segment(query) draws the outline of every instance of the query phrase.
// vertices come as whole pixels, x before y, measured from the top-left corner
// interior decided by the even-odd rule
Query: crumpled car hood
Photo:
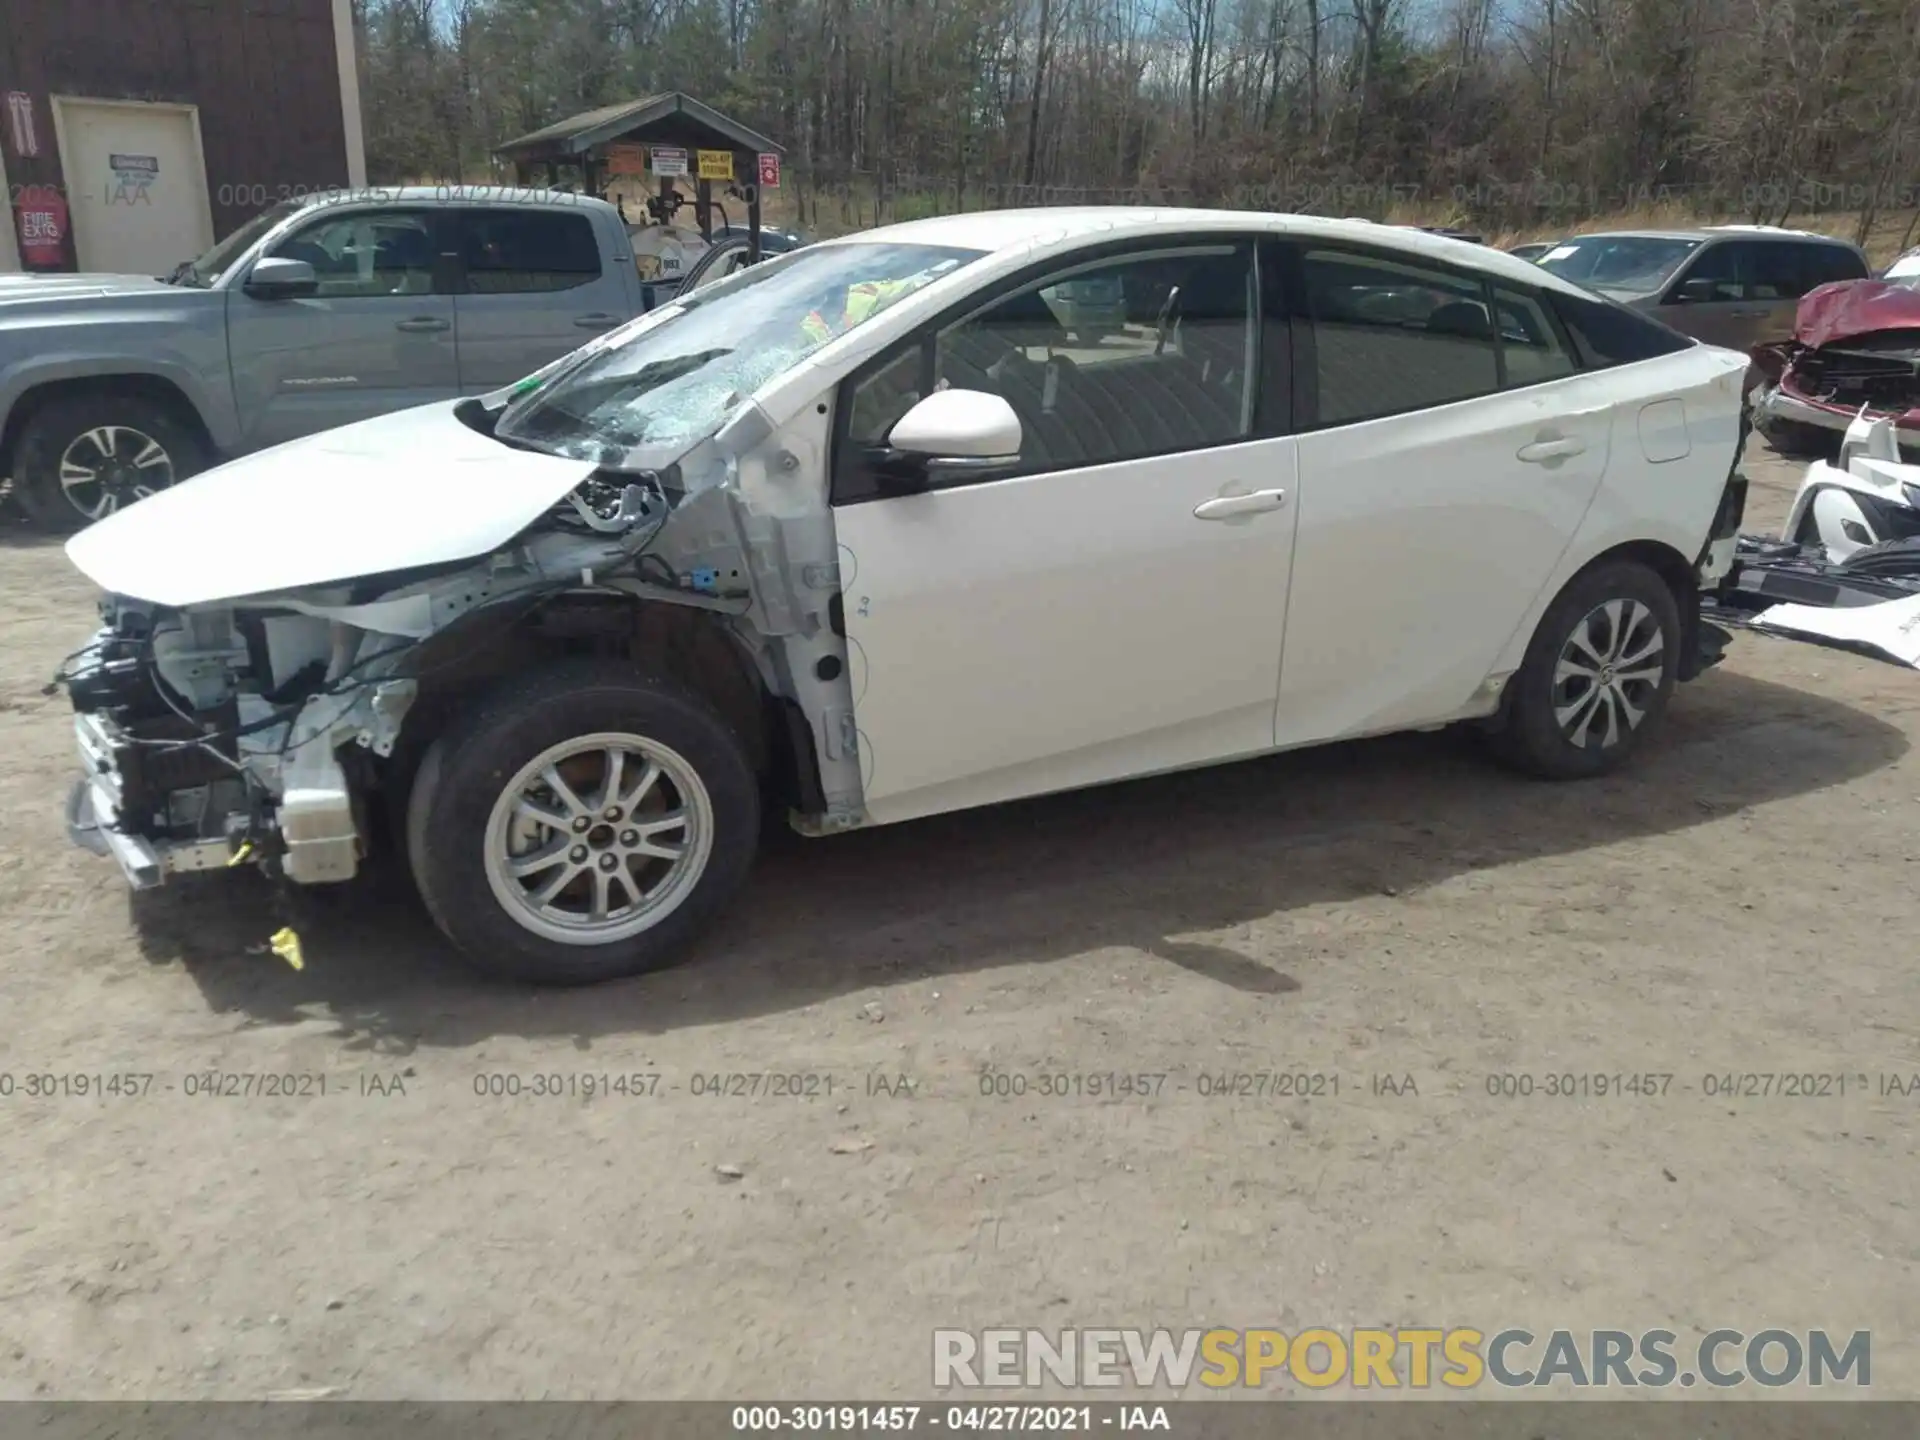
[[[1920,329],[1920,289],[1908,284],[1871,279],[1835,282],[1815,288],[1802,298],[1797,307],[1795,337],[1802,345],[1814,348],[1859,335],[1888,330]]]
[[[507,543],[594,471],[593,464],[514,449],[475,432],[455,416],[455,400],[387,415],[268,449],[215,468],[116,513],[75,535],[65,546],[72,562],[105,591],[179,608],[484,556]]]

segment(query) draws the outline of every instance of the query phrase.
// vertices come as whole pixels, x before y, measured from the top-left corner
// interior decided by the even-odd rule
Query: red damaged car
[[[1920,452],[1920,273],[1888,278],[1838,282],[1815,288],[1799,301],[1793,340],[1754,346],[1750,353],[1760,380],[1753,400],[1755,425],[1778,449],[1793,451],[1831,449],[1863,406],[1870,416],[1891,418],[1902,449]]]

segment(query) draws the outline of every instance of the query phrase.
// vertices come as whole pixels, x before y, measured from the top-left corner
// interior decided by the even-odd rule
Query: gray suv
[[[0,476],[10,475],[21,507],[45,530],[72,531],[218,461],[351,422],[514,382],[642,312],[641,287],[626,229],[613,205],[576,194],[478,186],[396,187],[292,201],[273,207],[166,276],[42,275],[0,277]]]
[[[1755,344],[1791,338],[1799,297],[1821,284],[1869,277],[1867,257],[1854,245],[1814,233],[1769,227],[1726,225],[1695,229],[1596,233],[1565,239],[1535,261],[1544,269],[1648,313],[1674,329],[1708,343],[1745,351]]]

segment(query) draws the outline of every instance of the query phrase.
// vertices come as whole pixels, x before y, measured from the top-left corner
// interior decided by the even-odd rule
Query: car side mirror
[[[885,452],[875,460],[875,467],[892,489],[908,493],[928,489],[960,477],[983,478],[1019,465],[1023,428],[1011,405],[1001,396],[975,390],[949,389],[935,392],[916,403],[889,431]]]
[[[1717,283],[1710,279],[1688,279],[1681,284],[1669,295],[1669,303],[1691,304],[1696,303],[1712,303],[1717,297]]]
[[[318,279],[312,264],[303,260],[280,257],[268,257],[256,261],[248,275],[244,288],[248,294],[263,299],[286,299],[314,295],[318,288]]]

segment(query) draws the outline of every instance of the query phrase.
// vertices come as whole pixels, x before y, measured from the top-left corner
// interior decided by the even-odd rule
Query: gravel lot
[[[593,992],[528,994],[469,981],[408,897],[377,885],[303,920],[304,973],[263,952],[281,917],[251,875],[131,899],[110,866],[67,847],[58,814],[73,762],[64,700],[38,688],[90,625],[89,587],[9,514],[0,537],[0,1065],[14,1093],[0,1100],[0,1398],[242,1398],[302,1387],[357,1398],[925,1397],[936,1325],[1403,1325],[1872,1329],[1876,1394],[1920,1396],[1916,1099],[1880,1095],[1877,1077],[1920,1073],[1918,676],[1861,658],[1742,634],[1723,667],[1681,693],[1663,742],[1615,780],[1551,788],[1498,773],[1443,735],[1370,742],[778,849],[695,965]],[[1488,1077],[1568,1071],[1671,1073],[1665,1096],[1493,1098]],[[1705,1077],[1733,1072],[1846,1074],[1844,1098],[1709,1097]],[[1205,1095],[1215,1076],[1297,1070],[1338,1078],[1337,1096]],[[325,1095],[202,1095],[205,1073],[323,1077]],[[1039,1076],[1165,1075],[1149,1096],[1043,1095]],[[1749,529],[1778,523],[1796,471],[1756,453]],[[803,1096],[694,1093],[743,1073],[800,1076]],[[31,1075],[69,1092],[131,1074],[133,1094],[27,1094]],[[982,1096],[985,1069],[1029,1082],[1024,1097]],[[532,1095],[626,1075],[628,1093]]]

